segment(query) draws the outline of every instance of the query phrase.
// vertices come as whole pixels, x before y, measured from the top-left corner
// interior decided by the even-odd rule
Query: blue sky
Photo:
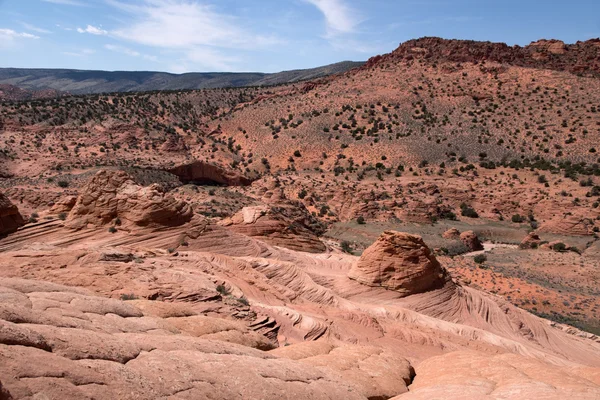
[[[557,38],[570,43],[600,36],[600,0],[504,0],[184,0],[0,0],[0,67],[65,68],[113,70],[144,70],[176,72],[205,71],[254,71],[269,72],[318,66],[345,60],[365,60],[374,55],[392,51],[402,41],[423,36],[496,41],[522,45],[541,38]]]

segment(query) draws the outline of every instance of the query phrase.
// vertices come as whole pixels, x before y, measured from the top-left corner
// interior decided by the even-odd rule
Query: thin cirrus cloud
[[[44,29],[25,22],[21,22],[21,24],[25,29],[38,33],[44,34],[48,34],[52,33],[50,30]]]
[[[104,48],[110,51],[127,55],[133,57],[140,57],[147,60],[152,61],[158,61],[157,57],[145,54],[139,52],[123,46],[118,45],[106,44]]]
[[[304,0],[313,5],[322,13],[325,18],[327,26],[327,36],[333,36],[343,34],[353,33],[360,21],[355,12],[341,0]]]
[[[101,28],[90,25],[86,25],[88,26],[85,28],[77,28],[77,32],[82,33],[89,33],[89,34],[101,36],[102,35],[108,35],[109,32]]]
[[[258,34],[243,26],[244,22],[230,15],[219,13],[213,6],[187,0],[145,0],[140,3],[131,4],[115,0],[107,0],[110,5],[132,16],[132,21],[129,25],[110,32],[111,36],[133,43],[175,52],[181,58],[180,62],[208,68],[233,70],[239,59],[230,55],[231,50],[250,50],[265,49],[284,42],[274,36]]]
[[[88,6],[85,3],[77,0],[41,0],[47,3],[57,4],[61,5],[65,5],[83,7]]]
[[[96,51],[92,49],[83,49],[79,51],[66,51],[61,54],[73,57],[84,57],[92,55],[96,53]]]

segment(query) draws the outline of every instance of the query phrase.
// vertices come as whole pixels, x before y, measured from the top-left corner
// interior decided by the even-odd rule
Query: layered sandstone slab
[[[431,251],[420,236],[392,231],[384,231],[376,242],[366,250],[348,274],[349,278],[369,286],[380,287],[399,292],[406,296],[427,291],[441,287],[446,281],[446,273]]]

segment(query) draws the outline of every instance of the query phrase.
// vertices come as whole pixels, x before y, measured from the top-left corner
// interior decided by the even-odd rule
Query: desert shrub
[[[215,290],[223,296],[225,296],[229,295],[229,291],[227,289],[224,285],[218,285]]]
[[[466,217],[473,218],[478,218],[479,216],[477,212],[471,207],[470,207],[463,203],[462,205],[461,203],[461,215]]]
[[[69,182],[64,180],[61,180],[57,182],[57,185],[62,188],[66,188],[69,187]]]
[[[343,252],[350,254],[352,254],[352,246],[350,242],[348,241],[342,241],[340,245]]]
[[[565,244],[561,242],[560,242],[553,244],[552,248],[554,251],[561,252],[566,251],[566,247],[567,248]]]
[[[247,298],[243,297],[241,297],[236,299],[238,302],[239,303],[245,306],[249,306],[250,304]]]
[[[300,199],[304,199],[307,195],[307,191],[304,189],[303,189],[299,192],[298,196]]]
[[[108,232],[112,233],[116,233],[117,232],[117,228],[113,226],[112,226],[108,228]]]
[[[363,216],[359,216],[357,219],[357,223],[360,224],[366,224],[366,222]]]
[[[67,214],[63,212],[61,213],[59,213],[58,216],[59,219],[64,221],[65,219],[66,221]]]
[[[441,219],[452,220],[456,220],[457,218],[456,214],[454,212],[447,210],[445,210],[441,212],[439,216]]]
[[[487,257],[483,254],[479,254],[474,257],[474,262],[478,264],[482,264],[487,261]]]
[[[455,241],[443,248],[445,253],[450,256],[454,256],[464,254],[470,252],[470,250],[463,242],[459,241]]]
[[[518,214],[514,214],[511,219],[513,223],[522,223],[525,219],[524,217]]]
[[[120,300],[124,301],[131,300],[136,300],[138,297],[134,294],[121,294],[120,299]]]

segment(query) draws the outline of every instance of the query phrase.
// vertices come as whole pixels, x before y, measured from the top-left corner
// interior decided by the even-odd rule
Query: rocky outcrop
[[[464,40],[449,40],[436,37],[423,37],[423,38],[406,41],[390,54],[371,58],[363,68],[371,68],[394,61],[411,61],[415,59],[419,59],[434,63],[444,62],[459,63],[477,63],[488,61],[524,67],[539,68],[570,72],[590,76],[600,76],[600,39],[593,39],[568,45],[558,40],[540,40],[524,47],[508,45],[504,43],[499,43]]]
[[[368,286],[381,287],[399,292],[406,296],[431,290],[441,287],[446,282],[447,274],[420,236],[392,231],[385,231],[374,244],[367,248],[356,264],[351,268],[348,277]]]
[[[460,234],[460,239],[466,247],[470,249],[472,251],[479,251],[484,249],[484,248],[476,234],[471,230],[464,232]]]
[[[18,209],[7,197],[0,193],[0,236],[8,234],[14,232],[21,226],[25,224],[25,222]]]
[[[116,171],[100,170],[86,185],[82,190],[66,221],[66,226],[76,229],[80,229],[89,225],[96,226],[111,224],[127,227],[136,226],[177,226],[189,221],[193,215],[191,207],[186,203],[176,199],[164,192],[161,186],[156,184],[146,187],[142,187],[136,184],[129,175],[122,171]]]
[[[524,249],[537,249],[540,245],[542,241],[541,240],[538,234],[534,232],[530,232],[522,241],[519,246],[519,248]]]
[[[209,184],[219,184],[229,186],[246,186],[251,184],[252,180],[236,172],[232,171],[220,166],[201,161],[195,161],[191,163],[178,166],[167,171],[179,177],[182,182],[186,183]]]
[[[326,248],[316,234],[324,233],[322,227],[316,219],[311,215],[301,202],[288,202],[275,204],[246,207],[232,217],[222,220],[219,224],[228,228],[229,230],[262,240],[270,244],[295,250],[316,253],[324,252]]]
[[[443,238],[453,240],[458,240],[460,237],[460,232],[458,229],[454,228],[451,228],[449,229],[442,234]]]
[[[77,196],[67,196],[54,203],[50,211],[51,214],[67,213],[71,211],[75,205],[77,201]]]

